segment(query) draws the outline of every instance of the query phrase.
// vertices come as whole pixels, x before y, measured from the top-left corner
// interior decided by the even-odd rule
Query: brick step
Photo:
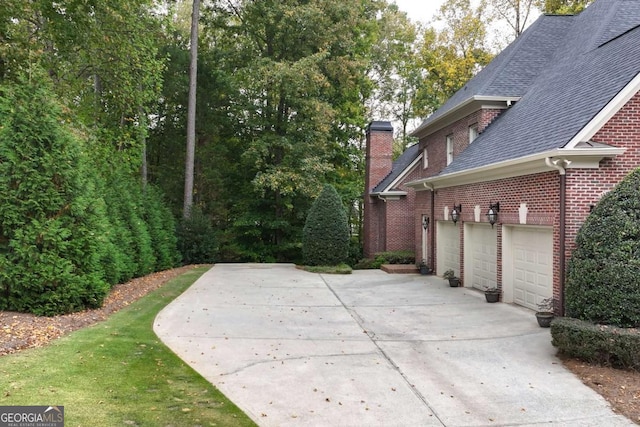
[[[412,264],[383,264],[380,269],[387,273],[392,274],[409,274],[413,273],[414,274],[419,272],[418,268]]]

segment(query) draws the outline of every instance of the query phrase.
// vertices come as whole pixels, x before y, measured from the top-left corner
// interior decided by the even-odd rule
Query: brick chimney
[[[365,187],[363,205],[364,209],[363,228],[363,251],[365,257],[371,257],[377,252],[383,251],[386,244],[385,234],[386,226],[385,216],[386,208],[384,201],[370,196],[371,191],[392,171],[393,133],[393,128],[390,122],[384,121],[374,121],[369,124],[366,131],[365,183]]]
[[[368,196],[371,190],[390,173],[392,169],[393,139],[393,127],[389,121],[373,121],[368,126],[366,132],[365,194]]]

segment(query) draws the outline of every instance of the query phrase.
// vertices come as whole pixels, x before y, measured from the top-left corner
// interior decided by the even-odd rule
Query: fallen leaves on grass
[[[178,276],[196,266],[186,266],[155,273],[134,279],[126,283],[114,286],[101,308],[63,315],[48,317],[39,317],[32,314],[0,311],[0,355],[10,354],[22,349],[42,346],[55,339],[76,330],[104,320],[111,314],[123,308],[161,286],[169,280]]]

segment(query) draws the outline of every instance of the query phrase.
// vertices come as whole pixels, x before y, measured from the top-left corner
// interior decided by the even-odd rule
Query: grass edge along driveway
[[[0,406],[29,405],[64,406],[66,426],[254,426],[247,416],[212,385],[187,365],[160,341],[153,331],[153,322],[158,312],[196,281],[210,267],[198,267],[169,281],[163,286],[99,323],[72,333],[44,347],[26,350],[0,357]]]

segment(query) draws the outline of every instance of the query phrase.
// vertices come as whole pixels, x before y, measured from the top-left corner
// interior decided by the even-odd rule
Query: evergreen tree
[[[60,108],[53,101],[52,89],[46,85],[47,76],[32,69],[29,76],[20,76],[17,83],[0,85],[0,209],[0,308],[49,315],[80,310],[100,306],[109,289],[108,285],[103,279],[101,260],[106,257],[102,239],[108,226],[103,204],[95,192],[94,184],[97,179],[87,162],[81,141],[64,124]]]
[[[349,251],[349,232],[347,216],[339,196],[333,186],[326,184],[320,195],[314,202],[307,217],[303,232],[303,258],[306,265],[336,265],[348,261]]]

